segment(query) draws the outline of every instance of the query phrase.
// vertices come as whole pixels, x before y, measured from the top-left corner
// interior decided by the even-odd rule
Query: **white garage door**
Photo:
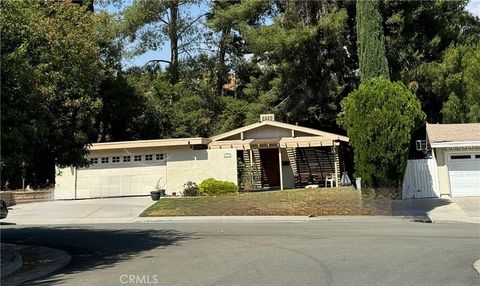
[[[158,181],[160,186],[165,185],[166,175],[166,162],[163,160],[155,160],[155,156],[146,162],[144,156],[139,155],[139,161],[129,160],[127,163],[120,160],[113,161],[113,157],[109,157],[99,158],[98,163],[93,165],[89,168],[79,169],[77,175],[77,198],[87,198],[110,197],[141,195],[149,195],[151,191],[155,190]],[[106,163],[101,163],[103,158]]]
[[[453,197],[470,196],[480,196],[480,152],[474,152],[470,153],[448,154],[448,165],[450,184],[451,192]]]

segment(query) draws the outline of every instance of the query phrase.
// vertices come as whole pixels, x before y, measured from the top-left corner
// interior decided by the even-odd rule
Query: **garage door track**
[[[122,198],[90,199],[82,200],[54,201],[15,205],[9,208],[9,214],[7,218],[1,221],[3,223],[28,224],[80,224],[103,223],[127,223],[136,221],[140,213],[154,203],[150,197],[124,197]]]

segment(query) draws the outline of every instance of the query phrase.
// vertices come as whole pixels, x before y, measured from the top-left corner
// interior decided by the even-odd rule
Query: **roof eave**
[[[459,147],[480,147],[480,141],[451,141],[447,142],[430,142],[430,146],[433,148],[440,148]]]

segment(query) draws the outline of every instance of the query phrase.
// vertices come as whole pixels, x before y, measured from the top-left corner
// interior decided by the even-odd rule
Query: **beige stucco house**
[[[443,196],[459,197],[462,196],[480,196],[480,123],[468,123],[466,124],[427,124],[426,128],[427,136],[427,147],[432,150],[432,156],[437,168],[438,186],[438,195]]]
[[[326,178],[332,180],[338,185],[343,163],[341,159],[343,147],[348,141],[347,137],[314,129],[274,121],[273,115],[263,115],[260,122],[209,138],[187,138],[98,143],[92,144],[88,158],[92,164],[85,168],[58,168],[56,180],[55,199],[73,199],[103,197],[147,195],[158,186],[165,188],[167,194],[182,193],[184,183],[191,181],[198,183],[208,178],[213,178],[233,182],[241,186],[247,170],[253,179],[253,187],[257,189],[281,189],[299,187],[311,184],[325,185]]]

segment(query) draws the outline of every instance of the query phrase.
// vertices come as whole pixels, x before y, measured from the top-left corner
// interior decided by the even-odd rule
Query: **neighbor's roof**
[[[346,142],[350,141],[348,137],[332,133],[327,132],[305,127],[274,121],[264,120],[266,121],[259,122],[243,127],[235,129],[234,130],[211,137],[211,141],[216,141],[224,139],[240,133],[244,132],[264,126],[269,125],[267,126],[272,126],[280,128],[288,129],[305,133],[315,136],[321,136],[326,139],[342,141]]]
[[[146,140],[128,141],[114,142],[96,143],[92,144],[90,151],[97,150],[123,149],[154,147],[180,146],[199,145],[206,145],[211,141],[207,138],[196,137],[194,138],[188,138],[168,139]]]
[[[427,124],[426,128],[427,132],[427,136],[430,144],[432,148],[447,147],[459,147],[480,146],[480,123],[451,124]]]

